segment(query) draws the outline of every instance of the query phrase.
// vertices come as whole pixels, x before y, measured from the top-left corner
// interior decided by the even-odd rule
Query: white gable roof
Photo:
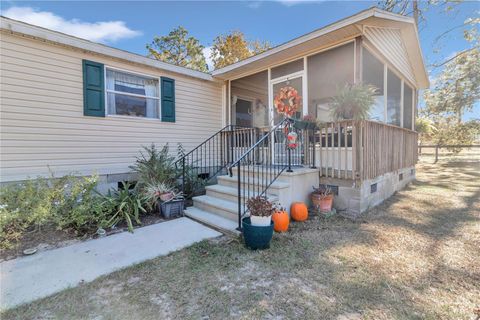
[[[279,63],[287,57],[293,57],[303,52],[307,52],[316,46],[319,47],[326,44],[357,36],[363,35],[376,45],[372,39],[383,39],[393,47],[381,46],[391,52],[385,55],[409,80],[420,88],[427,88],[429,84],[428,75],[426,71],[419,42],[417,29],[413,18],[396,14],[375,8],[371,8],[344,19],[275,47],[265,52],[212,72],[213,76],[225,79],[234,78],[244,73],[269,65]],[[379,35],[378,28],[388,28],[389,32],[383,32]],[[368,25],[369,35],[365,34]]]
[[[399,29],[379,27],[364,26],[364,35],[375,47],[379,49],[384,56],[412,83],[416,83],[414,73],[411,66],[409,57],[401,36],[401,32]]]

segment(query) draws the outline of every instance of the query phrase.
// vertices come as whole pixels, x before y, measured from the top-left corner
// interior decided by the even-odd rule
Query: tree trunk
[[[418,28],[419,18],[419,13],[418,4],[418,0],[414,0],[412,4],[413,6],[413,15],[415,22]]]

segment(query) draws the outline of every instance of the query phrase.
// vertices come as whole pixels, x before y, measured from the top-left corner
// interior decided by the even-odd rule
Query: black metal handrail
[[[241,222],[242,218],[247,212],[246,202],[250,198],[256,196],[266,196],[267,191],[274,182],[285,170],[292,171],[292,166],[310,164],[315,165],[312,161],[314,150],[310,146],[311,142],[311,136],[308,129],[299,129],[294,126],[294,120],[286,118],[266,133],[241,156],[235,161],[228,166],[229,174],[232,178],[235,167],[237,171],[238,221],[238,229],[241,230]],[[285,130],[287,127],[289,132],[293,131],[297,133],[297,147],[293,149],[287,147],[288,143]]]
[[[249,147],[256,141],[255,128],[249,128],[233,125],[227,125],[212,135],[200,144],[186,154],[180,156],[175,162],[175,166],[178,173],[177,177],[181,180],[182,192],[185,197],[189,198],[200,192],[204,185],[221,173],[226,171],[227,166],[243,153],[243,149]]]

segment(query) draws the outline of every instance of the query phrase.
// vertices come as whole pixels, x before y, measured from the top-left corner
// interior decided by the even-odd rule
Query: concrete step
[[[236,202],[238,197],[238,191],[236,187],[229,187],[217,184],[215,185],[208,186],[204,189],[206,189],[206,195],[216,198],[229,201]],[[278,201],[278,197],[274,195],[267,194],[267,198],[272,202]],[[251,197],[255,196],[259,193],[251,191],[250,196]],[[246,196],[243,190],[241,193],[243,198]]]
[[[238,222],[234,222],[234,221],[213,213],[206,211],[200,209],[195,207],[188,207],[184,212],[186,216],[190,218],[227,235],[234,236],[239,236],[241,232],[236,229],[238,226]]]
[[[193,200],[194,207],[198,208],[198,209],[212,213],[234,221],[238,220],[238,201],[230,201],[206,195],[201,195],[203,196],[194,197]],[[243,207],[242,210],[243,213]]]
[[[238,179],[235,175],[232,177],[228,176],[218,176],[218,185],[234,188],[236,189],[238,185]],[[269,194],[278,196],[280,190],[285,189],[289,187],[289,183],[279,181],[277,180],[272,183],[269,187]],[[242,183],[241,188],[245,188],[249,183],[251,187],[253,184],[265,187],[270,183],[271,179],[264,180],[256,178],[250,178],[250,181],[242,179]]]
[[[262,165],[242,166],[241,168],[242,178],[247,177],[270,181],[273,179],[284,166],[282,165],[275,169],[262,169]],[[292,169],[295,172],[302,172],[306,170],[310,170],[309,166],[298,166],[292,165]],[[277,177],[277,181],[284,182],[287,171],[286,167],[283,172]],[[232,170],[233,176],[236,177],[239,169],[237,167]]]

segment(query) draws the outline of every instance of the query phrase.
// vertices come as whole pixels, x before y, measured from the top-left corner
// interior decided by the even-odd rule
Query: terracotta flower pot
[[[333,202],[333,195],[329,195],[320,200],[319,204],[319,208],[320,212],[329,212],[332,210]]]
[[[321,199],[321,195],[317,193],[313,192],[311,194],[311,199],[312,203],[315,208],[319,208],[320,206]]]
[[[173,199],[174,196],[172,192],[168,192],[166,193],[160,194],[159,199],[160,197],[160,200],[164,202]]]

